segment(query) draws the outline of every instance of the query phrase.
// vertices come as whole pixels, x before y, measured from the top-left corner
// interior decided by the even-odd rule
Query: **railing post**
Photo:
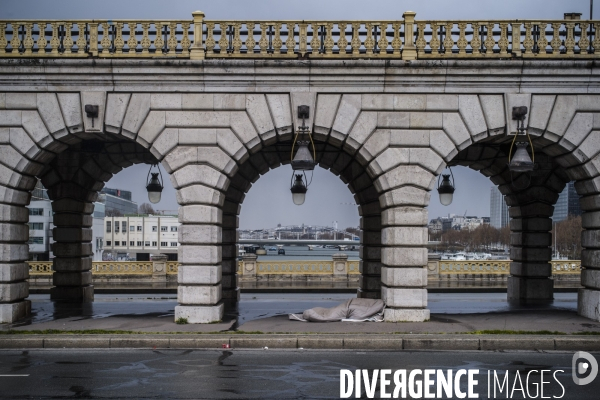
[[[346,277],[348,274],[348,255],[344,253],[335,253],[332,255],[333,263],[333,273],[334,277],[337,276],[342,276]]]
[[[241,275],[250,276],[255,276],[257,272],[257,255],[252,253],[249,253],[242,256],[243,265],[242,266],[242,271]]]
[[[89,51],[88,51],[93,57],[97,57],[98,55],[98,23],[89,23],[89,32],[90,30],[89,39]]]
[[[152,257],[153,268],[152,271],[152,279],[155,281],[166,281],[167,264],[168,256],[161,254],[160,255],[156,255]]]
[[[201,11],[196,11],[192,13],[193,17],[194,25],[194,41],[190,49],[190,60],[201,60],[205,59],[205,52],[202,41],[203,29],[203,21],[205,14]]]
[[[402,50],[402,60],[413,60],[417,59],[417,52],[415,44],[414,35],[414,24],[416,13],[411,11],[408,11],[403,14],[404,24],[404,44]]]

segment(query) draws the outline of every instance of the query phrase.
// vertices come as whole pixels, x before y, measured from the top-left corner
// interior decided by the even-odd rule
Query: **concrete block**
[[[88,256],[87,257],[67,258],[54,258],[53,265],[53,270],[56,271],[68,272],[75,271],[89,271],[92,267],[92,257]]]
[[[381,262],[373,261],[362,261],[362,259],[359,263],[359,269],[360,273],[364,275],[379,276],[381,273],[381,269],[383,265]]]
[[[29,278],[29,265],[23,262],[23,263],[0,264],[0,282],[6,283],[13,282],[22,281]]]
[[[427,268],[392,268],[384,266],[381,269],[381,282],[388,287],[426,287],[427,283]]]
[[[53,217],[53,225],[60,227],[92,227],[93,221],[93,215],[77,214],[56,213]]]
[[[28,109],[35,110],[37,107],[37,101],[36,93],[20,93],[16,92],[10,93],[10,92],[5,94],[5,107],[8,109],[17,109],[21,110],[24,109]]]
[[[326,337],[319,335],[314,337],[308,336],[301,336],[297,338],[297,342],[298,348],[309,349],[343,349],[343,337]]]
[[[403,226],[401,227],[396,226],[382,229],[381,234],[381,243],[385,245],[394,245],[413,246],[426,245],[428,241],[428,232],[426,227]]]
[[[216,305],[221,299],[221,285],[219,284],[212,286],[185,286],[181,284],[178,287],[177,295],[178,301],[181,305]]]
[[[391,129],[390,132],[390,139],[389,144],[393,146],[410,147],[424,147],[429,146],[429,130],[414,130],[407,129],[403,130]]]
[[[28,225],[22,224],[0,223],[0,242],[21,242],[28,241],[29,237],[29,229]]]
[[[362,164],[366,164],[388,147],[390,142],[390,136],[391,130],[387,129],[376,129],[371,135],[364,143],[363,147],[359,151],[356,157],[358,161]]]
[[[589,229],[600,228],[600,211],[596,211],[592,212],[586,212],[582,214],[582,227],[585,229]]]
[[[437,339],[419,338],[403,338],[404,348],[406,350],[460,350],[479,350],[479,338],[466,338],[454,337],[452,338],[443,339],[435,338]]]
[[[409,112],[409,125],[411,129],[441,129],[443,126],[443,114],[440,112]]]
[[[11,263],[23,261],[27,260],[29,258],[28,255],[29,249],[27,244],[16,244],[0,243],[0,262],[6,262]]]
[[[217,129],[213,128],[182,128],[178,129],[179,135],[179,145],[217,145]]]
[[[287,94],[267,94],[266,97],[267,101],[273,120],[276,129],[279,135],[285,137],[292,134],[292,120],[290,100],[290,96]]]
[[[474,141],[479,140],[487,136],[487,124],[477,95],[459,95],[459,111],[461,116],[472,136]]]
[[[197,225],[187,224],[179,226],[178,239],[180,243],[191,244],[204,244],[221,243],[222,237],[222,229],[220,226],[212,225]]]
[[[171,174],[171,180],[175,189],[195,184],[200,184],[223,191],[227,190],[229,179],[218,170],[207,165],[202,165],[192,164],[181,168]]]
[[[427,289],[419,288],[398,288],[383,286],[381,288],[381,297],[382,299],[388,307],[413,308],[423,308],[427,306]]]
[[[192,245],[183,244],[178,247],[178,260],[184,264],[202,264],[211,265],[220,264],[222,259],[222,246],[214,246]]]
[[[85,132],[100,132],[104,130],[103,124],[105,113],[106,92],[100,91],[81,91],[82,116]],[[85,110],[85,105],[98,105],[98,117],[94,119],[92,124],[92,118],[88,117],[84,110]]]
[[[589,158],[593,158],[597,153],[598,144],[595,140],[597,135],[590,135],[593,124],[593,115],[589,113],[577,113],[573,118],[559,143],[561,147],[569,151],[575,150],[584,140],[589,135],[592,137],[587,142],[587,146],[581,146],[578,153],[576,153],[572,156],[578,156],[579,160],[576,164],[587,161]]]
[[[362,260],[379,261],[381,260],[381,247],[369,246],[361,246],[359,251],[359,255]]]
[[[179,305],[175,307],[175,314],[174,319],[175,321],[180,318],[186,318],[189,323],[208,323],[221,321],[223,316],[224,308],[223,303],[211,306],[195,306]]]
[[[49,132],[56,138],[60,138],[68,134],[62,115],[56,94],[52,93],[37,93],[37,109]]]
[[[554,338],[501,338],[495,337],[491,338],[485,337],[480,337],[480,350],[488,351],[499,350],[554,350]]]
[[[50,299],[54,301],[65,302],[82,303],[89,302],[93,302],[94,296],[94,290],[92,285],[87,286],[67,286],[55,287],[51,288],[50,295]]]
[[[552,220],[549,218],[537,218],[512,218],[510,221],[510,228],[513,232],[517,231],[538,232],[549,232],[552,228]]]
[[[0,349],[42,349],[44,346],[44,338],[40,336],[38,337],[9,337],[6,335],[8,337],[0,338]],[[24,334],[19,336],[25,336]]]
[[[581,284],[587,288],[591,289],[600,290],[600,270],[586,268],[581,271]]]
[[[210,94],[204,93],[183,93],[181,99],[182,110],[214,110],[214,96],[211,92]]]
[[[546,302],[553,300],[553,280],[545,278],[531,278],[512,276],[507,277],[507,298],[509,302],[528,303]]]
[[[371,338],[367,336],[361,337],[344,337],[344,349],[365,350],[402,350],[403,342],[401,338],[383,338],[379,337],[375,338]]]
[[[242,348],[262,348],[267,347],[270,349],[297,348],[298,339],[295,337],[247,337],[243,335],[238,335],[230,339],[230,346],[235,349]]]
[[[155,93],[150,95],[150,106],[151,110],[182,110],[182,93]]]
[[[583,248],[581,255],[581,262],[582,266],[587,267],[596,268],[600,268],[600,250],[590,250]]]
[[[131,95],[128,93],[108,93],[107,97],[106,112],[104,124],[105,130],[112,133],[120,133]]]
[[[382,226],[425,226],[428,221],[428,213],[426,208],[414,207],[397,207],[385,210],[384,210],[381,215]]]
[[[517,261],[540,262],[547,262],[551,260],[552,253],[550,248],[546,248],[516,247],[511,247],[510,251],[510,255],[511,259]]]
[[[488,130],[491,136],[504,133],[506,128],[506,114],[504,108],[504,99],[502,95],[480,95],[479,98],[484,115]]]
[[[0,93],[0,109],[2,109],[6,108],[6,93]]]
[[[458,95],[438,94],[426,94],[426,109],[429,111],[458,111]]]
[[[221,265],[210,266],[206,265],[180,265],[178,269],[178,283],[185,285],[215,285],[222,281],[222,269]]]
[[[231,112],[230,121],[230,126],[232,130],[240,139],[249,150],[253,153],[259,150],[262,145],[261,141],[255,128],[246,112]]]
[[[402,164],[408,164],[410,159],[409,149],[405,148],[387,148],[375,158],[375,160],[370,164],[369,168],[369,172],[373,177],[378,176],[389,170],[398,166]]]
[[[514,276],[527,277],[550,277],[552,274],[552,268],[551,264],[547,262],[543,263],[521,262],[510,262],[510,274]]]
[[[150,111],[151,95],[146,93],[133,93],[131,96],[123,122],[122,127],[124,135],[130,138],[135,138]]]
[[[226,175],[233,177],[237,171],[238,167],[235,161],[226,153],[218,147],[198,147],[198,162],[208,164],[212,166],[219,171]]]
[[[13,323],[30,315],[31,313],[31,302],[28,300],[21,301],[7,304],[0,304],[0,323]]]
[[[407,185],[411,185],[422,188],[426,190],[431,189],[436,177],[430,172],[419,166],[413,165],[401,165],[385,173],[375,180],[375,186],[379,192],[384,192],[399,187]]]
[[[221,224],[222,220],[222,213],[220,209],[216,207],[201,205],[187,205],[179,207],[179,222],[184,223],[193,223],[216,224]]]
[[[150,150],[153,155],[158,159],[162,159],[166,155],[178,145],[179,130],[172,128],[166,128],[159,135],[155,140]]]
[[[4,303],[15,302],[19,300],[27,298],[29,294],[29,282],[21,281],[23,282],[9,283],[0,283],[0,303]]]
[[[600,350],[600,342],[594,337],[560,337],[558,336],[554,338],[555,346],[555,350],[562,351],[596,351]],[[579,315],[585,316],[587,315],[580,314]]]
[[[362,288],[358,288],[357,291],[357,298],[359,298],[380,299],[381,297],[380,290],[373,291],[367,290],[363,290]]]
[[[417,110],[424,111],[426,108],[427,96],[423,94],[394,94],[393,97],[393,102],[394,110],[399,111],[410,111]]]
[[[52,244],[52,250],[56,257],[76,257],[87,256],[92,254],[92,243],[62,243],[56,242]]]
[[[214,337],[205,337],[183,338],[175,338],[171,337],[169,340],[169,347],[173,349],[190,349],[195,348],[214,349],[218,348],[221,349],[223,344],[230,344],[229,340],[228,338]]]
[[[53,272],[53,286],[86,286],[92,284],[92,271],[85,271],[81,272]]]
[[[220,148],[222,149],[234,159],[241,163],[245,161],[249,155],[247,150],[237,136],[233,132],[231,129],[216,129],[217,138],[217,142]]]
[[[562,137],[573,118],[577,109],[577,96],[573,95],[558,95],[556,98],[550,119],[544,137],[556,142]]]
[[[362,110],[365,111],[390,111],[394,110],[394,95],[377,93],[378,94],[362,94],[361,98]]]
[[[545,131],[552,111],[556,97],[555,95],[540,95],[536,94],[531,96],[531,108],[527,123],[531,132],[540,135]],[[515,127],[511,127],[511,129],[515,129]],[[512,114],[512,109],[509,110]]]
[[[552,243],[552,237],[550,233],[537,232],[533,233],[525,232],[512,232],[510,236],[510,241],[511,245],[515,246],[532,247],[549,247]]]
[[[53,230],[53,239],[57,242],[68,242],[72,243],[79,242],[88,242],[92,241],[93,237],[93,233],[91,228],[77,228],[55,227]]]
[[[53,139],[50,135],[45,125],[38,112],[34,111],[21,111],[22,127],[29,135],[38,145],[39,147],[44,148],[51,145],[53,141]]]
[[[444,131],[456,146],[459,151],[469,146],[472,142],[471,136],[461,117],[460,113],[443,113],[443,129]],[[477,129],[478,125],[474,123],[473,129]]]
[[[110,338],[110,348],[126,348],[149,349],[159,348],[164,349],[169,348],[169,338],[164,338],[144,336],[138,337],[114,337],[114,336]]]
[[[358,150],[369,136],[374,132],[377,126],[377,113],[373,112],[362,112],[357,118],[348,135],[346,143],[346,147],[354,151]]]
[[[383,247],[382,252],[382,262],[387,266],[416,266],[421,267],[427,265],[427,248],[411,247]]]
[[[246,109],[246,96],[243,94],[228,94],[218,93],[213,95],[213,100],[214,110],[224,110],[237,111]]]
[[[388,128],[405,129],[410,128],[410,112],[378,112],[377,127],[382,128]]]
[[[151,111],[148,115],[146,119],[140,129],[138,133],[138,140],[142,139],[144,144],[148,145],[152,144],[156,138],[165,128],[165,111]]]
[[[384,311],[384,322],[422,322],[430,320],[430,311],[426,309],[396,309],[387,307]],[[403,347],[406,348],[405,345],[404,338],[403,341]]]
[[[578,315],[591,319],[595,321],[600,321],[600,291],[586,288],[583,288],[578,290]],[[598,342],[597,338],[595,342]],[[558,342],[557,344],[557,350],[558,348]]]
[[[65,124],[71,133],[74,133],[83,131],[83,123],[81,102],[79,93],[57,93],[57,97]]]
[[[428,148],[409,148],[409,154],[410,164],[414,165],[418,165],[422,167],[435,175],[437,175],[442,172],[446,165],[441,157],[436,153],[432,150]]]
[[[385,209],[400,206],[426,206],[429,204],[430,194],[427,190],[409,186],[399,188],[389,191],[380,196],[380,206]]]
[[[44,340],[43,347],[46,348],[64,348],[68,349],[79,348],[87,348],[91,349],[106,348],[110,348],[111,338],[107,336],[103,337],[94,337],[75,335],[68,335],[70,336],[56,337],[47,337],[42,340]]]
[[[0,126],[22,126],[22,111],[18,110],[0,110]]]
[[[246,94],[246,109],[249,116],[263,142],[267,144],[272,143],[276,140],[276,134],[274,125],[270,114],[265,95],[263,94]]]
[[[342,96],[336,116],[333,125],[331,135],[335,142],[338,143],[344,140],[359,115],[361,111],[361,95],[351,94],[346,94]]]

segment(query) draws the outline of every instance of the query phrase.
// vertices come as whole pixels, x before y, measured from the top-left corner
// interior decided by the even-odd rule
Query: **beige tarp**
[[[304,311],[302,315],[298,314],[289,314],[289,319],[305,322],[323,322],[346,321],[355,322],[366,321],[379,322],[383,321],[383,311],[385,307],[385,303],[379,299],[374,299],[354,298],[331,308],[316,307]]]

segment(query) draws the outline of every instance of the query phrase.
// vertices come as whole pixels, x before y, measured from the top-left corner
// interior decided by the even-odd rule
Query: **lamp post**
[[[517,121],[518,127],[512,142],[509,154],[509,169],[513,172],[529,172],[534,170],[534,160],[535,154],[531,139],[524,125],[524,123],[528,110],[526,106],[521,106],[519,107],[513,107],[512,114],[512,119]],[[516,142],[518,135],[525,135],[528,140],[532,150],[532,157],[531,159],[527,151],[528,141],[522,141]],[[515,144],[517,148],[514,155],[511,159],[512,151]]]
[[[163,183],[162,174],[158,165],[159,164],[151,165],[146,181],[147,183],[146,189],[148,193],[148,198],[150,202],[154,204],[158,203],[161,199],[161,195],[163,188]],[[158,167],[158,173],[151,173],[153,167]],[[149,179],[147,179],[151,176],[149,175],[153,176]],[[158,179],[160,174],[160,180]]]
[[[455,190],[455,184],[453,174],[449,166],[450,174],[442,174],[438,179],[438,188],[437,188],[439,195],[440,203],[445,206],[447,206],[451,204],[453,200],[453,194]],[[452,177],[452,182],[450,182],[450,177]],[[440,183],[440,178],[442,180]]]
[[[298,127],[292,146],[291,158],[291,164],[293,171],[291,189],[292,197],[294,204],[301,205],[304,203],[307,189],[312,181],[312,174],[309,182],[306,176],[306,171],[313,171],[316,164],[314,157],[316,153],[310,130],[305,124],[305,119],[309,117],[309,106],[303,105],[298,107],[298,118],[302,118],[302,126]],[[300,136],[308,136],[308,140],[298,140]],[[294,157],[294,148],[297,144],[298,149]],[[312,154],[308,146],[312,144]],[[296,171],[301,171],[302,173],[297,174]]]

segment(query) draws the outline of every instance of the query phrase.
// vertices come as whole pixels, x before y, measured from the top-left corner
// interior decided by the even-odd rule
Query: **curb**
[[[483,351],[518,350],[600,351],[600,337],[570,335],[552,337],[537,335],[363,335],[359,336],[347,335],[288,335],[282,334],[236,335],[219,334],[201,335],[184,334],[172,335],[80,335],[58,334],[56,335],[10,335],[10,337],[0,337],[0,349],[54,349],[58,348],[85,349],[113,348],[148,349],[160,348],[165,349],[223,349],[225,344],[231,349],[255,349],[267,347],[271,349],[316,349],[339,350],[472,350]]]

